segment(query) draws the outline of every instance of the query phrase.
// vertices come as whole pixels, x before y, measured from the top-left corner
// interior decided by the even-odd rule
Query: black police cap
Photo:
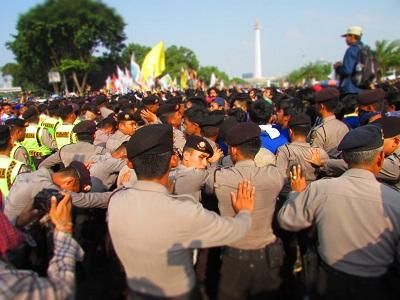
[[[148,96],[144,98],[143,97],[142,103],[145,105],[150,105],[157,104],[161,102],[159,97],[156,95],[151,95],[149,96]]]
[[[136,121],[135,118],[135,117],[132,113],[128,112],[120,112],[117,116],[117,120],[118,122],[129,121]]]
[[[400,117],[389,116],[385,116],[381,118],[380,118],[371,124],[379,124],[382,126],[383,134],[385,139],[394,137],[400,135]]]
[[[318,103],[323,102],[337,98],[339,98],[340,94],[339,90],[337,88],[329,87],[327,88],[325,88],[315,94],[315,102]]]
[[[167,99],[168,100],[164,103],[171,104],[182,104],[183,102],[183,98],[179,96],[175,96],[177,97],[174,97]]]
[[[24,117],[22,118],[26,120],[35,116],[38,116],[38,112],[36,108],[32,106],[30,107],[24,112],[22,116]]]
[[[218,114],[207,114],[203,116],[203,118],[200,123],[200,127],[218,127],[223,123],[224,119],[224,115]]]
[[[68,167],[72,167],[77,173],[79,178],[80,186],[80,191],[83,192],[88,192],[91,188],[91,179],[90,172],[84,164],[84,163],[77,161],[72,161],[69,165]]]
[[[132,160],[134,158],[143,154],[160,154],[173,151],[173,131],[171,125],[167,124],[153,124],[151,125],[145,126],[137,130],[135,134],[131,137],[126,146],[128,159]]]
[[[230,129],[239,123],[236,119],[235,117],[229,117],[224,120],[224,122],[220,125],[219,132],[219,136],[224,142],[227,134]]]
[[[160,116],[166,114],[173,113],[179,111],[180,107],[180,105],[178,104],[169,103],[161,105],[157,112],[157,115]]]
[[[86,120],[76,124],[73,128],[73,132],[77,134],[94,134],[96,130],[96,124],[94,121]]]
[[[23,128],[28,126],[28,125],[25,120],[23,120],[19,118],[12,118],[5,121],[5,125],[10,126],[8,127],[12,127]]]
[[[383,89],[377,88],[379,89],[371,90],[365,90],[359,93],[358,98],[358,104],[364,106],[364,105],[368,105],[376,103],[383,101],[385,97],[385,93]]]
[[[10,142],[9,141],[11,136],[10,135],[10,131],[8,127],[9,126],[4,125],[0,125],[0,145],[5,145]]]
[[[199,124],[202,122],[203,118],[206,113],[206,111],[197,107],[191,107],[184,112],[184,118],[190,121],[191,122]]]
[[[310,117],[307,114],[303,113],[299,113],[301,114],[293,115],[291,116],[289,120],[288,125],[289,128],[297,126],[311,126],[311,121]]]
[[[261,133],[261,130],[259,126],[254,123],[250,122],[250,123],[241,122],[236,125],[229,130],[226,135],[225,140],[226,143],[231,146],[234,146],[242,144],[252,139],[259,137]]]
[[[107,102],[107,97],[104,95],[99,95],[98,97],[97,95],[95,102],[97,106],[101,105]]]
[[[343,138],[339,144],[337,149],[340,151],[349,152],[353,152],[373,150],[378,148],[382,146],[384,139],[382,129],[380,125],[376,124],[369,124],[357,128],[348,132]]]
[[[213,156],[214,152],[212,147],[209,142],[205,139],[203,137],[194,135],[191,135],[187,137],[186,142],[184,148],[189,148],[202,152],[209,154],[210,157]]]

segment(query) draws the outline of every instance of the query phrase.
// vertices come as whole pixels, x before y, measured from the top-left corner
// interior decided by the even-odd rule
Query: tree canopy
[[[7,43],[7,47],[13,51],[17,61],[25,74],[25,78],[43,88],[48,87],[47,74],[50,70],[57,70],[67,75],[71,75],[78,90],[82,90],[93,62],[92,56],[100,47],[110,54],[117,53],[122,49],[125,36],[123,19],[112,9],[100,2],[89,0],[47,0],[44,4],[38,5],[19,17],[17,25],[17,34],[13,36],[14,40]],[[78,75],[83,79],[78,81]]]
[[[400,68],[400,40],[395,40],[390,42],[386,40],[376,41],[375,45],[375,49],[373,51],[375,55],[378,65],[378,70],[377,79],[379,80],[383,77],[387,75],[389,71],[393,69],[398,71]]]
[[[326,80],[332,71],[332,67],[330,63],[315,62],[317,63],[310,63],[293,71],[287,75],[287,81],[292,84],[298,84],[304,81],[313,79],[318,80]]]

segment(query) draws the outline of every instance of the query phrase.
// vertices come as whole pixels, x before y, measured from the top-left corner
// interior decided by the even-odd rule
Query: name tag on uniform
[[[69,136],[69,132],[56,132],[56,137],[61,138],[68,138]]]

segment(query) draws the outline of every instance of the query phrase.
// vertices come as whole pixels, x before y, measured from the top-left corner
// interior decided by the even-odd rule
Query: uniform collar
[[[138,180],[137,182],[133,184],[133,188],[138,190],[149,191],[160,193],[167,195],[169,195],[170,194],[165,186],[162,185],[158,183],[148,181]]]
[[[328,121],[336,119],[336,116],[334,115],[330,115],[332,116],[329,116],[325,118],[323,118],[323,123],[327,122]]]
[[[374,174],[368,170],[355,168],[350,168],[352,169],[348,169],[342,176],[347,176],[360,178],[369,179],[376,181],[376,178]]]
[[[249,160],[245,160],[239,161],[235,163],[235,167],[243,167],[252,166],[256,166],[255,162],[253,161],[255,160],[253,160],[247,159]]]

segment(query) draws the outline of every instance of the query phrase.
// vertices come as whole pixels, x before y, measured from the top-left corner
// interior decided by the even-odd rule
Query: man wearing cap
[[[36,167],[40,164],[39,163],[57,149],[57,145],[56,142],[47,129],[43,127],[38,125],[39,120],[39,116],[37,111],[35,107],[31,106],[25,111],[23,115],[23,119],[28,123],[28,127],[26,129],[25,138],[22,142],[22,144],[27,150],[29,154],[32,158]]]
[[[385,158],[381,169],[377,177],[378,180],[394,187],[400,189],[399,183],[400,179],[400,163],[399,154],[400,146],[399,148],[400,138],[400,117],[383,117],[371,123],[382,127],[384,138],[384,150]],[[344,159],[331,159],[323,160],[317,152],[312,152],[310,162],[316,166],[320,166],[322,171],[329,176],[340,176],[348,169],[348,165]]]
[[[279,148],[277,154],[276,165],[285,179],[285,185],[281,192],[281,196],[285,198],[291,190],[290,183],[289,172],[293,166],[301,165],[300,166],[308,184],[317,179],[318,169],[308,161],[310,158],[310,151],[318,151],[321,159],[325,160],[329,158],[328,154],[321,147],[312,147],[307,141],[307,137],[309,134],[311,127],[311,119],[306,113],[300,113],[300,114],[292,116],[288,122],[289,133],[290,137],[290,143],[284,145]]]
[[[313,128],[310,134],[311,140],[310,142],[313,147],[319,147],[325,150],[330,157],[337,158],[339,154],[337,147],[344,136],[349,130],[346,124],[337,119],[336,120],[335,111],[340,97],[339,91],[335,88],[326,88],[316,93],[315,98],[315,109],[318,115],[322,118],[322,122],[320,124]]]
[[[28,124],[24,120],[17,118],[13,118],[8,120],[4,123],[9,127],[11,136],[11,141],[14,145],[10,153],[10,157],[16,160],[20,161],[27,166],[31,168],[34,172],[36,169],[32,159],[27,150],[21,143],[25,138],[26,128]]]
[[[357,100],[358,104],[358,115],[360,124],[363,125],[374,121],[382,117],[382,111],[384,110],[385,102],[385,94],[384,89],[378,88],[373,90],[365,90],[359,93]]]
[[[136,130],[137,122],[139,116],[133,114],[129,112],[120,112],[117,117],[117,123],[118,121],[117,129],[108,139],[106,143],[106,149],[110,152],[114,151],[124,142],[128,141],[134,134]]]
[[[355,94],[359,93],[360,89],[356,86],[354,84],[352,80],[352,75],[354,74],[358,61],[358,57],[360,49],[363,45],[361,41],[362,32],[362,28],[358,26],[349,27],[346,33],[341,36],[345,37],[346,43],[349,46],[345,54],[342,62],[336,62],[334,65],[335,72],[340,76],[340,90],[341,94]]]
[[[317,229],[319,245],[318,250],[320,261],[317,279],[317,296],[321,299],[393,299],[393,295],[383,279],[395,259],[399,255],[400,243],[400,218],[399,193],[391,188],[378,182],[376,178],[383,164],[384,159],[383,146],[384,142],[381,128],[375,125],[366,125],[355,129],[346,134],[338,147],[349,166],[348,170],[341,176],[337,178],[317,180],[308,185],[299,168],[292,172],[292,187],[294,191],[290,194],[288,199],[277,215],[280,226],[287,230],[296,231],[315,225]]]
[[[200,133],[210,144],[215,151],[219,148],[217,141],[219,134],[219,126],[223,123],[224,119],[224,114],[210,113],[209,114],[205,114],[200,122]]]
[[[214,98],[210,104],[210,106],[209,110],[212,111],[224,111],[225,105],[225,101],[224,99],[220,97],[216,97],[215,100]]]
[[[182,154],[183,148],[186,142],[185,135],[180,129],[182,122],[182,115],[180,111],[180,105],[178,104],[169,103],[169,104],[162,104],[158,110],[157,115],[163,124],[169,124],[173,127],[174,144],[174,148],[178,150],[180,155]]]
[[[175,164],[177,159],[173,152],[173,131],[171,125],[161,124],[156,124],[140,128],[128,143],[127,148],[129,163],[135,170],[139,180],[130,188],[125,188],[114,193],[111,199],[108,210],[108,226],[114,248],[125,269],[127,277],[127,282],[132,298],[146,298],[198,299],[199,294],[195,284],[196,280],[192,262],[192,249],[202,247],[211,247],[233,242],[243,237],[250,227],[250,213],[254,199],[254,191],[249,182],[240,183],[237,199],[234,203],[234,208],[237,213],[229,217],[220,217],[216,214],[206,210],[189,195],[171,196],[168,191],[169,182],[168,178],[171,166]],[[158,237],[149,239],[150,235]],[[236,198],[234,192],[231,197]]]
[[[50,156],[40,163],[39,168],[50,168],[56,165],[61,163],[65,166],[67,166],[73,161],[79,161],[84,163],[88,162],[91,156],[100,154],[104,154],[108,151],[105,148],[98,146],[93,145],[96,129],[96,125],[94,121],[85,120],[81,122],[74,126],[73,133],[76,134],[77,142],[76,144],[70,144],[66,145],[61,148],[55,153]]]
[[[90,189],[91,185],[90,173],[83,163],[75,161],[68,166],[54,173],[50,170],[43,168],[31,173],[23,173],[18,176],[11,187],[7,200],[4,206],[4,212],[11,222],[15,223],[16,219],[20,214],[31,210],[34,199],[37,194],[44,189],[55,189],[59,191],[70,191],[73,205],[80,208],[107,208],[109,198],[112,192],[94,193],[85,193]]]
[[[57,148],[60,149],[65,145],[72,144],[76,143],[76,135],[72,132],[75,125],[74,122],[76,121],[77,117],[73,109],[72,105],[67,105],[60,108],[58,112],[62,120],[62,124],[57,127],[55,131],[55,137],[57,144]]]
[[[229,202],[229,195],[241,180],[248,180],[255,186],[257,193],[255,199],[255,208],[252,214],[253,223],[249,232],[242,239],[228,244],[223,255],[220,283],[218,293],[218,299],[243,299],[256,295],[261,298],[266,298],[277,293],[281,285],[280,271],[283,261],[284,252],[281,243],[273,233],[272,224],[276,201],[284,182],[283,177],[275,166],[257,167],[254,159],[261,146],[260,134],[261,130],[259,126],[251,123],[239,123],[231,128],[226,135],[225,140],[229,147],[229,151],[234,167],[218,169],[207,178],[205,189],[206,193],[214,193],[218,199],[218,205],[221,215],[226,217],[233,216],[234,212]]]
[[[21,162],[10,157],[10,152],[13,146],[10,133],[10,129],[5,125],[0,125],[0,190],[4,197],[3,198],[7,197],[10,189],[18,174],[30,171],[29,167]]]
[[[173,182],[173,193],[178,195],[183,194],[191,194],[198,203],[201,199],[201,190],[209,173],[206,170],[210,162],[209,159],[214,156],[213,148],[207,140],[200,136],[191,135],[187,137],[186,143],[183,149],[182,159],[181,162],[175,170],[174,175],[171,179]]]
[[[108,101],[106,96],[104,95],[100,95],[96,97],[95,103],[97,107],[100,112],[101,116],[103,119],[109,117],[110,115],[114,115],[114,111],[110,109],[107,107],[107,103]]]
[[[199,124],[200,124],[203,119],[203,118],[206,113],[206,111],[202,109],[195,107],[194,107],[187,109],[184,113],[184,121],[185,133],[188,135],[196,135],[201,136],[201,129]]]

